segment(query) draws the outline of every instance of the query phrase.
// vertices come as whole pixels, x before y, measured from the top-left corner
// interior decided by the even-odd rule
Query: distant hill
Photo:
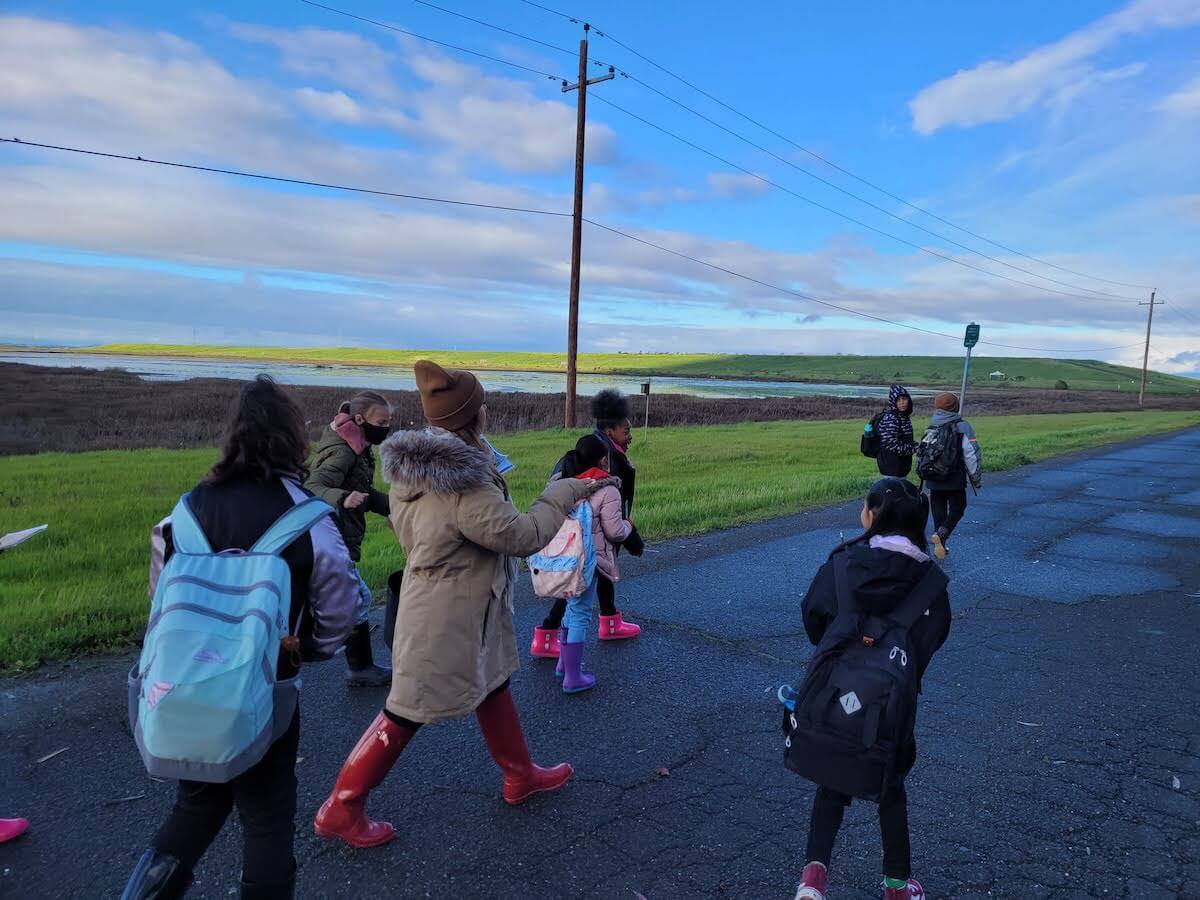
[[[579,356],[580,372],[640,376],[669,376],[791,381],[817,383],[886,384],[896,381],[920,387],[956,387],[961,380],[961,357],[913,356],[821,356],[686,354],[583,354]],[[365,348],[303,348],[173,345],[111,344],[85,350],[116,355],[175,356],[188,358],[408,367],[419,358],[432,358],[448,366],[478,370],[556,372],[565,371],[565,354],[476,351],[396,350]],[[1094,360],[1077,360],[976,356],[972,363],[971,385],[1005,388],[1052,389],[1064,382],[1072,390],[1137,390],[1141,370]],[[1200,393],[1200,380],[1151,371],[1148,390],[1157,393]]]

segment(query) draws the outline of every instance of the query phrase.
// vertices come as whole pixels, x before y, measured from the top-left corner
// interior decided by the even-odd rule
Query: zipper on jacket
[[[486,637],[488,622],[490,617],[490,613],[494,600],[494,596],[489,591],[489,599],[485,611],[481,636],[481,648],[486,647]]]

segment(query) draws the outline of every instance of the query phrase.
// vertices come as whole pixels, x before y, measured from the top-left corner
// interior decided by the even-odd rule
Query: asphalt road
[[[595,898],[790,898],[800,868],[812,787],[784,770],[775,686],[799,680],[809,650],[799,619],[799,601],[814,570],[844,531],[855,533],[858,504],[846,504],[771,523],[665,545],[627,565],[620,603],[646,630],[638,641],[590,647],[587,662],[601,681],[592,693],[565,698],[547,662],[526,663],[513,684],[534,753],[542,762],[572,761],[578,774],[565,790],[510,809],[499,798],[500,781],[471,719],[423,730],[371,801],[371,811],[398,824],[398,838],[385,848],[359,852],[314,837],[308,824],[348,750],[379,707],[383,693],[344,688],[341,660],[311,668],[306,678],[300,758],[299,897]],[[915,867],[931,897],[1200,897],[1200,652],[1200,567],[1194,536],[1200,524],[1200,430],[1069,457],[989,479],[980,498],[973,500],[947,563],[956,617],[948,643],[929,668],[918,731],[920,759],[908,782]],[[172,788],[146,778],[124,723],[124,678],[130,659],[107,657],[54,667],[33,677],[0,681],[0,813],[33,818],[30,834],[0,849],[0,896],[21,898],[114,897],[169,804]],[[874,809],[858,802],[849,811],[832,868],[834,897],[879,897],[880,855]],[[193,897],[236,895],[240,831],[232,821],[198,868]],[[519,604],[519,625],[525,638],[544,607],[526,595]]]

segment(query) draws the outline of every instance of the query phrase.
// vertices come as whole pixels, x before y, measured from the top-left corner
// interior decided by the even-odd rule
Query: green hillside
[[[578,357],[581,372],[649,376],[674,376],[840,383],[886,384],[897,379],[914,386],[956,386],[961,378],[961,357],[912,356],[790,356],[693,354],[587,354]],[[407,367],[419,358],[432,358],[448,366],[481,370],[555,372],[565,370],[565,354],[474,351],[396,350],[365,348],[303,348],[172,345],[112,344],[86,350],[101,353],[336,365],[340,364]],[[1061,380],[1074,390],[1137,390],[1140,370],[1099,361],[977,356],[973,362],[971,384],[1000,387],[1053,389]],[[1148,389],[1155,393],[1200,393],[1200,380],[1152,372]],[[990,377],[996,370],[1005,373],[1003,378]]]

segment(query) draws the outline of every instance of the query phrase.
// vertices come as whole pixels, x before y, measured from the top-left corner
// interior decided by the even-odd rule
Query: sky
[[[584,215],[621,233],[584,225],[580,344],[587,351],[957,354],[966,322],[980,321],[988,355],[1072,356],[1140,364],[1150,287],[1159,289],[1151,364],[1166,371],[1200,373],[1200,0],[978,4],[671,4],[550,0],[544,5],[591,21],[591,75],[623,73],[589,89]],[[328,0],[327,5],[413,33],[405,34],[296,0],[248,3],[9,2],[0,15],[0,137],[375,190],[560,213],[549,215],[474,208],[230,176],[0,143],[0,342],[80,344],[116,341],[559,351],[565,346],[577,98],[558,79],[576,80],[581,25],[521,1]]]

